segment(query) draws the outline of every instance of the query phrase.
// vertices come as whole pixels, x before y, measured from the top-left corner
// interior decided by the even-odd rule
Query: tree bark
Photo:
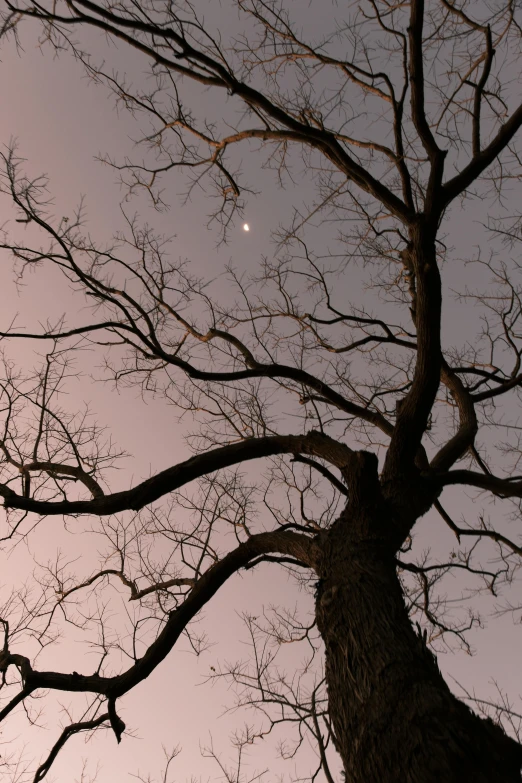
[[[346,780],[350,783],[490,783],[521,783],[522,747],[491,721],[479,718],[451,693],[440,672],[435,658],[412,626],[407,614],[395,562],[397,537],[394,533],[393,510],[380,493],[375,465],[358,481],[352,482],[351,498],[343,514],[322,538],[316,608],[317,621],[325,646],[329,709],[335,744],[344,764]]]

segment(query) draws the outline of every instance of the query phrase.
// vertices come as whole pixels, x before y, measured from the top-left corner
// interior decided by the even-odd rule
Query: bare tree
[[[169,258],[166,240],[131,218],[111,247],[100,246],[84,231],[82,210],[72,219],[53,220],[45,179],[28,180],[13,149],[6,156],[2,189],[39,238],[31,245],[6,232],[1,244],[14,254],[20,274],[33,265],[55,264],[95,307],[86,325],[51,324],[39,334],[5,327],[3,337],[51,344],[42,371],[24,379],[7,360],[3,384],[2,495],[8,521],[7,536],[28,535],[39,516],[98,517],[112,548],[99,571],[81,580],[61,561],[47,568],[37,600],[7,603],[2,615],[4,642],[0,660],[5,698],[0,720],[42,690],[85,693],[90,701],[81,720],[71,719],[34,778],[41,781],[69,735],[109,725],[120,742],[124,728],[116,703],[161,664],[184,633],[198,652],[207,643],[190,622],[228,579],[263,562],[279,563],[316,590],[314,625],[289,615],[248,620],[254,653],[254,670],[240,664],[213,673],[234,680],[240,701],[263,710],[271,722],[292,721],[319,744],[319,771],[332,782],[327,749],[334,743],[348,781],[520,781],[522,747],[496,723],[472,712],[446,685],[429,646],[454,635],[462,644],[478,617],[448,618],[438,585],[446,574],[464,570],[481,590],[515,583],[522,552],[519,532],[505,521],[510,514],[519,525],[522,484],[517,404],[521,385],[521,286],[517,283],[520,216],[513,211],[503,224],[493,216],[489,228],[504,244],[501,256],[477,257],[494,278],[490,289],[462,291],[484,309],[484,326],[473,345],[441,345],[442,264],[456,264],[446,236],[459,205],[487,199],[493,212],[520,177],[519,131],[522,117],[516,86],[520,78],[522,22],[518,5],[512,2],[360,2],[338,10],[338,27],[326,38],[301,32],[306,4],[237,0],[241,30],[236,36],[207,26],[197,5],[186,2],[4,2],[3,35],[15,35],[26,16],[41,24],[43,44],[72,51],[93,78],[113,90],[118,101],[147,124],[142,161],[108,159],[131,191],[144,187],[161,208],[164,177],[179,169],[220,199],[213,214],[225,232],[242,208],[243,185],[234,150],[248,144],[283,181],[299,153],[316,186],[316,200],[280,233],[281,251],[251,281],[230,269],[238,301],[220,305],[208,284]],[[111,491],[107,469],[118,453],[87,417],[70,414],[59,405],[59,387],[69,369],[69,355],[86,343],[106,347],[107,369],[115,382],[162,395],[199,427],[192,437],[193,456],[123,491]],[[79,625],[100,627],[99,663],[93,675],[39,670],[30,656],[12,650],[28,631],[43,644],[53,643],[57,611]],[[152,67],[147,89],[137,89],[90,57],[81,36],[90,27],[142,54]],[[118,581],[138,608],[130,643],[104,635],[104,611],[88,600],[97,586]],[[275,678],[267,636],[302,640],[314,661],[324,645],[324,676],[318,667],[309,682]],[[457,543],[443,562],[408,557],[418,520],[432,509]],[[495,498],[494,525],[479,510],[477,522],[456,522],[440,501],[446,487],[472,488],[483,506]],[[339,253],[314,252],[309,226],[319,219],[337,234]],[[347,298],[356,275],[373,286],[373,308]],[[221,100],[207,103],[213,115],[201,119],[194,98],[199,84]],[[241,471],[249,460],[263,460],[267,470],[258,484]],[[118,673],[106,673],[117,653],[122,663]],[[240,750],[253,738],[248,732],[236,741]],[[221,766],[228,780],[241,776]]]

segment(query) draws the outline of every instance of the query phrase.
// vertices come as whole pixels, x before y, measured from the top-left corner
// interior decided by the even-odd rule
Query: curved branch
[[[424,14],[424,0],[413,0],[411,4],[410,21],[408,32],[410,53],[409,62],[409,71],[411,90],[411,105],[412,119],[422,144],[432,163],[442,153],[437,145],[426,116],[425,106],[424,75],[423,40]]]
[[[412,319],[417,331],[417,353],[412,383],[407,395],[397,403],[397,419],[386,458],[383,472],[387,478],[403,475],[410,470],[421,447],[422,438],[426,429],[440,383],[442,355],[440,330],[442,298],[440,274],[437,261],[435,246],[436,227],[433,215],[420,219],[410,230],[410,240],[407,246],[401,253],[401,259],[415,281],[411,311]]]
[[[193,587],[196,583],[195,578],[183,577],[178,578],[173,578],[165,581],[152,584],[147,587],[140,590],[136,590],[131,594],[130,601],[134,601],[139,600],[145,596],[154,592],[165,591],[172,587],[180,587],[184,586],[189,587]]]
[[[57,741],[52,748],[48,756],[42,764],[37,769],[32,783],[40,783],[48,773],[58,754],[71,736],[80,732],[93,730],[109,720],[109,714],[105,713],[94,719],[71,724],[65,728]]]
[[[458,469],[436,477],[441,487],[462,484],[471,486],[491,492],[502,498],[522,497],[522,478],[508,479],[495,476],[490,473],[486,474],[464,469]]]
[[[349,496],[348,488],[333,474],[326,467],[312,459],[298,455],[299,456],[294,457],[293,461],[308,465],[313,468],[325,478],[341,493],[346,496]]]
[[[473,394],[470,398],[475,402],[479,402],[499,396],[515,388],[522,386],[522,374],[519,374],[514,377],[503,381],[493,377],[487,380],[493,380],[500,385],[493,389],[487,389],[486,391]]]
[[[136,601],[152,593],[167,590],[172,587],[192,587],[196,584],[196,579],[188,577],[178,577],[169,579],[162,582],[154,583],[142,589],[138,589],[136,582],[126,576],[122,570],[107,568],[99,571],[84,581],[66,590],[57,591],[59,596],[59,602],[63,601],[73,593],[81,590],[92,585],[99,579],[110,576],[117,576],[125,586],[129,588],[131,593],[129,601]]]
[[[180,368],[190,377],[196,380],[224,382],[231,382],[264,377],[276,380],[280,378],[290,380],[312,389],[322,395],[324,399],[349,415],[360,418],[375,426],[389,436],[393,433],[393,426],[382,414],[351,402],[322,381],[302,369],[276,363],[264,365],[256,362],[254,366],[246,370],[227,372],[216,372],[199,370],[183,360],[162,352],[159,357]]]
[[[482,151],[475,155],[465,168],[442,186],[441,193],[444,209],[461,193],[467,189],[495,160],[508,145],[516,133],[522,126],[522,103],[503,125],[495,137]]]
[[[461,536],[471,536],[489,538],[497,543],[506,545],[509,548],[516,554],[522,557],[522,548],[516,544],[510,539],[496,531],[485,528],[473,529],[475,528],[460,528],[452,519],[442,506],[438,500],[433,504],[446,523],[455,534],[459,543],[461,542]]]
[[[44,472],[52,476],[70,476],[75,480],[80,481],[91,493],[94,498],[100,498],[104,496],[104,492],[96,480],[88,473],[80,467],[66,465],[49,461],[36,461],[21,466],[22,473],[27,473],[31,471]]]
[[[171,612],[168,620],[156,639],[149,647],[143,657],[139,659],[124,673],[110,677],[104,677],[97,674],[86,675],[34,670],[28,660],[17,655],[6,655],[5,667],[11,664],[23,666],[24,688],[0,714],[0,721],[31,693],[40,688],[70,692],[89,692],[107,696],[110,705],[149,676],[166,657],[189,623],[233,574],[261,556],[273,552],[290,557],[312,568],[317,566],[319,555],[319,546],[311,537],[287,531],[276,531],[254,535],[207,570],[199,579],[183,603]],[[112,722],[118,731],[121,725],[114,716]]]
[[[249,106],[282,126],[279,131],[281,141],[287,139],[301,142],[319,150],[352,181],[386,207],[395,217],[407,222],[413,214],[403,201],[348,154],[336,138],[334,133],[323,128],[316,128],[300,121],[257,90],[236,78],[228,67],[217,60],[191,46],[186,37],[169,27],[160,26],[133,18],[128,19],[89,0],[78,0],[76,6],[69,6],[76,16],[64,17],[44,10],[37,6],[38,10],[30,11],[7,3],[9,8],[22,16],[34,17],[50,23],[69,25],[85,24],[96,27],[134,47],[168,69],[206,85],[222,88],[237,96]],[[145,44],[133,36],[132,32],[139,32],[160,39],[177,48],[171,60],[158,52],[159,46]],[[90,16],[78,9],[79,4],[97,16]],[[182,65],[181,61],[187,62],[188,66]],[[125,29],[130,30],[131,34],[126,34]],[[179,20],[181,29],[184,24]]]
[[[443,359],[441,371],[441,379],[457,403],[460,419],[458,428],[455,434],[439,451],[431,462],[432,469],[439,471],[447,470],[473,445],[478,429],[478,423],[472,397],[460,379]]]
[[[278,435],[261,438],[250,438],[240,442],[220,447],[193,457],[161,472],[128,490],[86,500],[53,502],[28,498],[18,495],[6,485],[0,485],[0,497],[4,498],[4,507],[26,510],[42,515],[58,515],[93,514],[103,516],[129,510],[137,511],[167,494],[200,477],[245,461],[281,454],[304,454],[323,458],[342,470],[348,470],[354,453],[348,446],[321,433],[312,431],[305,435]]]

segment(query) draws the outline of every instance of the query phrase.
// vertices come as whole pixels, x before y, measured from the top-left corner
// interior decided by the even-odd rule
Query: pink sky
[[[204,624],[215,646],[197,661],[182,644],[146,682],[123,700],[122,716],[140,739],[125,738],[119,747],[110,732],[85,746],[81,737],[74,738],[56,763],[48,780],[71,781],[79,777],[81,758],[89,756],[91,773],[100,762],[99,783],[130,780],[129,773],[157,773],[161,765],[161,746],[172,747],[179,744],[185,749],[172,766],[172,782],[217,776],[217,769],[199,757],[199,744],[208,742],[210,732],[225,757],[232,754],[227,736],[234,725],[243,723],[247,716],[238,715],[217,720],[232,697],[223,686],[198,685],[212,664],[245,656],[246,648],[236,640],[247,637],[236,614],[244,610],[260,613],[263,605],[300,603],[305,611],[313,606],[278,567],[263,566],[258,572],[234,578],[206,608]],[[118,207],[121,195],[112,170],[92,161],[96,154],[106,151],[123,155],[134,129],[124,114],[117,116],[103,90],[87,82],[78,66],[66,56],[54,61],[49,50],[41,54],[28,30],[23,40],[25,51],[19,57],[13,46],[3,47],[0,83],[4,109],[0,117],[0,141],[6,144],[13,135],[19,139],[19,150],[32,173],[47,171],[56,201],[56,214],[70,213],[82,193],[86,195],[90,230],[100,238],[107,238],[122,225]],[[252,231],[245,234],[237,224],[229,245],[216,249],[217,234],[205,229],[207,207],[202,195],[181,209],[177,195],[182,189],[172,181],[167,184],[172,208],[168,213],[148,215],[146,202],[139,200],[130,204],[164,232],[178,234],[173,251],[177,256],[190,258],[195,269],[215,277],[231,258],[241,269],[252,270],[262,254],[273,252],[269,240],[271,229],[289,215],[292,198],[305,199],[303,192],[279,191],[269,173],[257,171],[255,161],[245,161],[246,169],[255,173],[261,195],[249,201],[246,215]],[[115,481],[124,485],[190,456],[183,439],[184,429],[159,399],[144,404],[133,389],[117,396],[100,385],[86,382],[70,387],[70,406],[91,399],[99,421],[109,426],[116,443],[133,455]],[[462,653],[438,656],[441,669],[485,698],[492,691],[488,684],[493,677],[516,698],[522,689],[518,649],[520,630],[507,618],[489,621],[485,630],[470,635],[480,652],[472,658]],[[9,258],[5,254],[0,267],[3,329],[17,311],[20,322],[29,326],[69,307],[72,300],[65,284],[39,271],[18,294],[13,286]],[[83,536],[63,536],[59,520],[44,520],[27,549],[23,545],[9,556],[0,552],[2,585],[16,581],[34,552],[40,561],[52,556],[54,549],[65,546],[82,558],[82,574],[95,567],[98,542]],[[29,743],[28,754],[48,748],[57,736],[56,724],[28,730],[21,714],[14,723],[17,732]],[[54,667],[83,670],[82,648],[70,643],[52,659]],[[421,532],[436,524],[440,532],[434,540],[443,557],[454,545],[449,532],[432,516],[421,523]],[[8,349],[23,366],[32,363],[31,347],[20,341]],[[446,328],[464,330],[466,314],[463,310],[447,314]],[[262,746],[252,751],[252,767],[262,768],[268,756]],[[292,764],[271,763],[268,781],[275,780],[277,771],[293,772]],[[461,499],[451,507],[456,517],[473,506]],[[481,599],[485,617],[497,604],[494,598]],[[305,751],[297,770],[305,771],[309,754]]]

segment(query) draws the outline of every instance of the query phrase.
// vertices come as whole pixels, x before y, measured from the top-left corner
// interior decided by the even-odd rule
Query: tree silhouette
[[[451,633],[464,643],[467,624],[451,623],[436,592],[444,575],[465,569],[490,591],[514,580],[522,550],[500,510],[495,524],[456,522],[440,503],[445,487],[474,488],[481,503],[492,497],[518,520],[522,485],[516,405],[522,384],[520,331],[521,289],[517,282],[520,217],[512,208],[504,222],[494,216],[520,175],[519,133],[522,105],[517,103],[522,13],[515,3],[363,2],[338,10],[338,27],[324,40],[301,32],[300,11],[289,3],[237,0],[243,33],[214,32],[192,3],[58,1],[51,4],[4,2],[3,35],[17,35],[20,22],[28,16],[42,25],[42,42],[73,52],[93,78],[113,90],[117,100],[151,128],[143,137],[143,161],[105,159],[118,170],[130,192],[145,187],[157,207],[163,206],[162,182],[178,168],[219,200],[210,219],[220,222],[224,236],[241,212],[245,188],[234,150],[248,144],[283,180],[300,155],[316,186],[316,201],[280,234],[281,250],[252,281],[229,269],[237,294],[236,303],[220,305],[206,282],[169,256],[166,240],[132,218],[110,248],[99,245],[83,229],[82,209],[71,219],[52,219],[46,179],[28,180],[13,148],[4,157],[3,190],[40,239],[26,245],[5,232],[1,246],[13,252],[19,269],[52,263],[93,303],[91,320],[84,325],[49,324],[40,334],[5,328],[4,339],[43,340],[49,348],[42,371],[26,379],[6,360],[3,384],[2,495],[11,539],[39,516],[87,515],[102,519],[112,548],[109,564],[82,582],[67,574],[59,562],[43,581],[44,599],[15,624],[3,613],[4,645],[0,660],[5,697],[0,720],[41,690],[87,693],[92,699],[86,715],[67,726],[33,780],[42,780],[70,735],[109,724],[119,742],[125,727],[117,712],[117,701],[159,667],[199,611],[233,575],[267,560],[315,582],[315,625],[310,629],[284,613],[266,622],[247,616],[258,667],[255,674],[240,667],[213,673],[235,681],[244,704],[276,704],[319,744],[319,768],[330,782],[329,738],[339,753],[347,781],[520,781],[522,747],[491,719],[478,716],[452,694],[428,645]],[[123,491],[110,491],[106,470],[118,455],[87,417],[59,408],[56,392],[71,371],[69,356],[86,341],[106,348],[113,380],[161,395],[199,424],[192,456]],[[98,668],[92,675],[40,670],[12,644],[29,631],[46,643],[52,641],[55,612],[107,580],[119,580],[153,625],[144,651],[133,640],[129,664],[113,675],[104,668],[115,644],[101,642]],[[494,280],[489,290],[463,292],[483,308],[485,321],[475,345],[441,345],[442,264],[456,264],[446,237],[457,209],[472,209],[476,197],[491,203],[490,231],[504,244],[502,254],[476,258]],[[315,653],[324,645],[324,676],[308,692],[271,680],[264,635],[308,639]],[[139,54],[151,67],[147,89],[138,89],[93,60],[82,41],[83,28],[94,28]],[[417,521],[432,509],[438,514],[432,533],[449,526],[459,546],[442,562],[407,559]],[[305,228],[315,219],[333,227],[343,252],[313,252]],[[357,276],[373,285],[373,309],[348,298]],[[238,470],[252,460],[262,460],[267,472],[256,488]],[[160,563],[143,542],[150,534],[169,540],[169,555]],[[175,522],[179,508],[191,513],[191,527]],[[208,116],[199,118],[200,99],[208,102]],[[271,527],[255,517],[263,506]],[[196,496],[183,488],[199,481]],[[281,491],[288,505],[274,505]],[[234,546],[222,530],[234,530]],[[192,634],[195,650],[205,641]],[[87,621],[105,623],[94,612]]]

